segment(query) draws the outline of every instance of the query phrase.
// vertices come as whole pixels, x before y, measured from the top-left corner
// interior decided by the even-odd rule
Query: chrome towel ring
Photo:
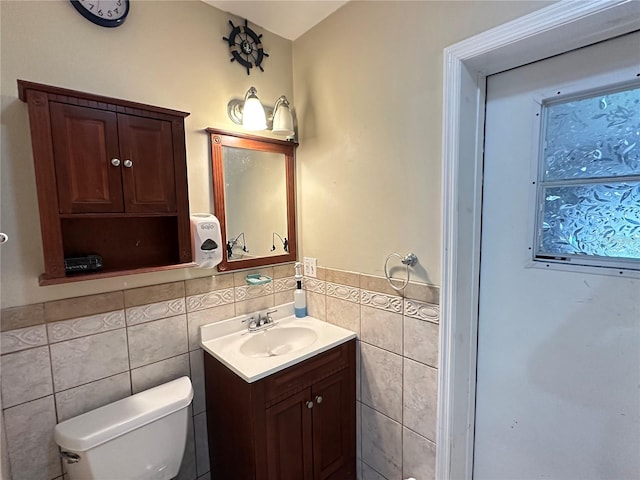
[[[402,258],[398,253],[393,253],[388,255],[385,261],[384,266],[384,270],[385,276],[391,287],[396,291],[401,292],[405,289],[409,282],[410,276],[410,272],[409,267],[415,266],[418,261],[417,256],[413,253],[409,253]],[[406,278],[403,283],[401,287],[397,287],[393,284],[388,272],[388,261],[393,257],[398,257],[402,264],[406,265]]]

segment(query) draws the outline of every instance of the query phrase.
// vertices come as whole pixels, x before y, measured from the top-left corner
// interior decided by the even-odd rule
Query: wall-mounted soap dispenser
[[[200,268],[212,268],[219,264],[222,260],[223,250],[222,245],[220,224],[218,219],[214,215],[206,213],[191,214],[192,249],[194,257],[194,261]]]

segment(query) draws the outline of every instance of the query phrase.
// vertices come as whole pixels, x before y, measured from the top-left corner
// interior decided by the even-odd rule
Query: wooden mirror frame
[[[295,151],[298,145],[297,143],[253,135],[243,134],[211,128],[205,129],[210,137],[211,154],[214,196],[214,213],[220,222],[223,253],[223,258],[217,269],[221,272],[252,268],[260,266],[291,262],[297,261],[296,213],[295,208]],[[286,191],[287,228],[287,235],[289,252],[285,254],[229,261],[227,254],[226,245],[227,243],[224,170],[223,151],[224,146],[271,153],[279,153],[285,155]]]

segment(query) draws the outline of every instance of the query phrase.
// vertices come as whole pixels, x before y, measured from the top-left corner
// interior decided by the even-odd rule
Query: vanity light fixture
[[[242,125],[245,129],[254,131],[265,130],[270,130],[275,134],[294,140],[296,136],[293,107],[284,95],[280,96],[273,107],[263,106],[257,96],[257,92],[256,88],[252,86],[245,95],[244,99],[233,99],[229,101],[227,108],[228,114],[230,118],[235,124]]]
[[[267,128],[267,124],[265,110],[257,96],[257,90],[252,86],[246,93],[242,111],[242,127],[248,130],[255,131],[263,130]]]
[[[272,120],[272,132],[277,135],[288,137],[294,136],[294,123],[293,116],[290,104],[283,94],[276,102],[274,106]]]

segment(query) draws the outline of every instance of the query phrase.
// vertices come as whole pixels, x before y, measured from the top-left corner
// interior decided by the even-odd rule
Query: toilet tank
[[[176,476],[180,467],[186,443],[189,414],[188,407],[193,397],[193,388],[187,376],[139,393],[62,422],[55,427],[55,441],[61,448],[70,480],[83,479],[108,480],[168,480]]]

